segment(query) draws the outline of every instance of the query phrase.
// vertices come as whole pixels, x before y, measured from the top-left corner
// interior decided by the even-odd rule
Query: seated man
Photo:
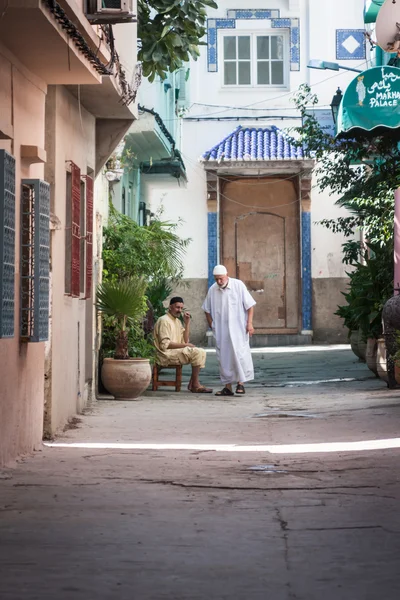
[[[174,297],[170,300],[170,304],[168,313],[157,320],[154,330],[154,341],[157,353],[157,363],[161,366],[172,366],[190,364],[192,365],[192,374],[188,388],[193,393],[211,393],[212,389],[207,388],[201,385],[199,379],[199,370],[205,367],[206,357],[205,349],[198,348],[189,342],[190,318],[190,314],[186,312],[183,315],[185,326],[184,328],[179,318],[182,313],[184,305],[182,297]]]

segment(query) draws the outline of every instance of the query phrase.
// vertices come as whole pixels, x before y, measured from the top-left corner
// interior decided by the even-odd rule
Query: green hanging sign
[[[371,132],[375,135],[381,135],[389,130],[396,131],[400,135],[400,68],[385,66],[371,68],[361,73],[350,83],[344,94],[339,110],[337,127],[338,135],[363,133]]]

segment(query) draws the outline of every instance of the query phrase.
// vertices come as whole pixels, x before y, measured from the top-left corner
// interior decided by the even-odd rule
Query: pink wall
[[[44,343],[19,343],[19,212],[20,184],[21,178],[43,178],[43,165],[31,165],[20,159],[20,145],[35,145],[44,148],[44,117],[46,86],[16,61],[11,61],[7,51],[0,46],[0,75],[1,79],[0,104],[1,121],[9,126],[14,125],[14,141],[0,140],[0,147],[12,153],[16,159],[16,253],[15,304],[15,336],[11,339],[0,339],[0,464],[8,464],[19,455],[30,452],[41,445],[43,416],[44,360]]]
[[[60,226],[51,233],[52,305],[52,332],[48,347],[51,363],[51,411],[49,432],[53,433],[73,415],[81,411],[86,404],[90,393],[90,380],[93,374],[87,373],[86,360],[86,346],[92,347],[92,300],[77,299],[65,295],[65,242],[66,196],[66,173],[69,161],[73,161],[81,170],[81,175],[86,175],[88,170],[93,170],[95,161],[95,118],[82,107],[79,109],[78,99],[62,86],[50,86],[47,101],[47,110],[49,117],[46,127],[47,146],[49,154],[46,169],[46,180],[53,182],[52,205],[51,210]]]

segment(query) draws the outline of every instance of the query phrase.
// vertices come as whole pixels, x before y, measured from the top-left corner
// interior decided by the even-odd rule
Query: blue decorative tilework
[[[289,18],[280,18],[276,19],[272,19],[271,24],[272,28],[290,28],[291,26],[291,19]]]
[[[271,126],[266,128],[245,128],[240,126],[212,148],[203,154],[203,160],[208,161],[255,161],[278,160],[300,160],[304,157],[302,148],[293,145],[291,139],[275,126]]]
[[[217,213],[208,212],[208,286],[210,287],[214,283],[213,270],[216,264],[218,264],[217,253]]]
[[[341,60],[358,60],[366,58],[366,46],[365,29],[340,29],[336,31],[336,59]]]
[[[251,19],[266,19],[279,18],[280,14],[280,10],[278,9],[267,10],[259,9],[240,9],[238,10],[228,10],[227,13],[228,18],[237,19],[242,19],[246,20]]]
[[[219,29],[231,29],[236,27],[235,19],[217,19],[216,22],[216,28]]]
[[[302,327],[303,331],[312,331],[312,287],[311,254],[311,213],[307,212],[302,212]]]
[[[234,19],[208,19],[208,31],[207,35],[208,53],[208,72],[217,72],[218,68],[217,45],[217,29],[233,29],[236,27],[236,23]]]
[[[300,24],[298,18],[279,18],[280,11],[277,9],[266,10],[248,9],[240,9],[236,10],[228,10],[228,19],[208,19],[208,72],[218,72],[218,52],[217,29],[236,29],[236,20],[271,20],[271,27],[275,29],[284,28],[290,30],[290,71],[300,71]]]

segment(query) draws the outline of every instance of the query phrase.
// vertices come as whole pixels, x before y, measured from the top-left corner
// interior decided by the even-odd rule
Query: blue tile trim
[[[307,212],[302,212],[302,329],[306,331],[312,331],[312,282],[311,259],[311,213]]]
[[[300,23],[298,18],[279,18],[280,11],[276,9],[267,10],[245,9],[240,9],[236,10],[228,10],[228,19],[208,19],[207,31],[208,31],[207,43],[208,47],[208,72],[218,72],[218,52],[217,29],[236,29],[236,20],[260,20],[264,19],[271,20],[271,27],[275,29],[284,28],[290,30],[290,71],[300,71]]]
[[[361,29],[338,29],[336,32],[336,59],[341,60],[358,60],[366,58],[366,43],[365,30]],[[352,43],[357,42],[358,46],[348,49],[343,45],[349,38],[353,38]]]
[[[208,285],[209,287],[214,283],[213,270],[216,264],[218,264],[217,253],[217,212],[209,212],[208,215]]]
[[[280,10],[278,9],[264,10],[266,9],[239,9],[237,10],[228,10],[227,13],[228,18],[237,19],[242,19],[246,20],[251,19],[265,19],[280,18]]]

